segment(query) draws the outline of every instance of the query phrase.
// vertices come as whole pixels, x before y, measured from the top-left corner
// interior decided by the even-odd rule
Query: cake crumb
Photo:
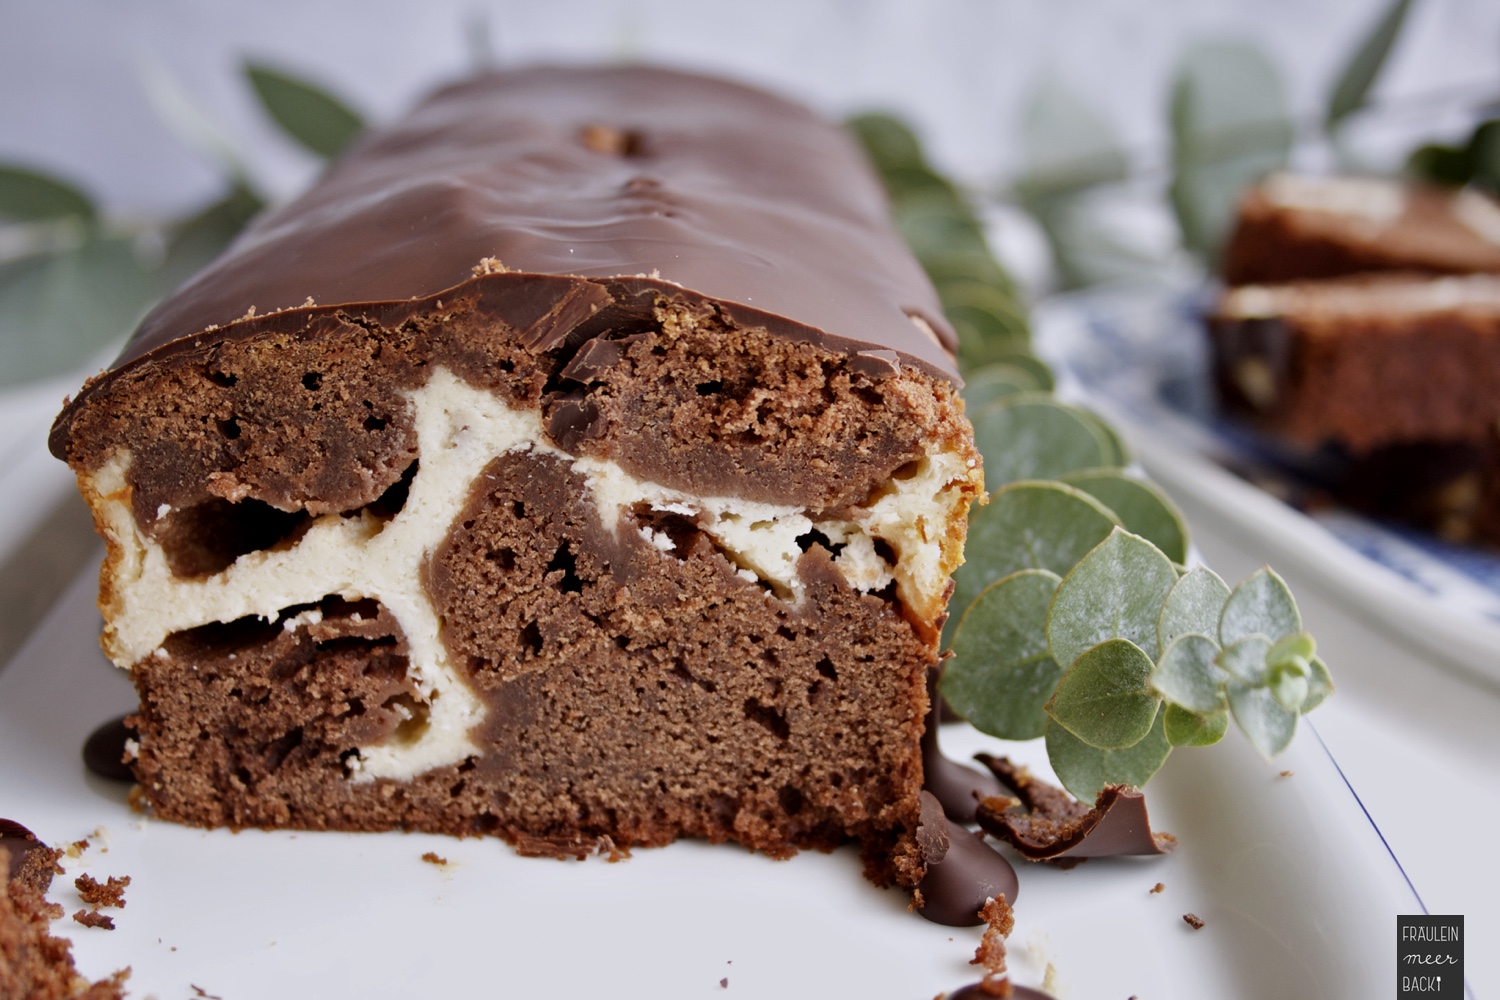
[[[728,989],[728,977],[720,978],[719,984],[722,989]]]
[[[1283,778],[1290,778],[1295,773],[1291,770],[1282,770],[1279,776]]]
[[[450,863],[447,859],[431,851],[427,851],[421,856],[421,860],[430,864],[438,866],[446,866]]]
[[[1164,883],[1158,882],[1151,888],[1150,893],[1153,894],[1161,894],[1165,889]]]
[[[195,984],[190,984],[196,997],[203,998],[207,1000],[223,1000],[222,997],[210,993]]]
[[[65,849],[65,854],[70,858],[77,859],[89,848],[90,844],[87,837],[74,842]]]
[[[1005,939],[1014,928],[1014,913],[1003,896],[989,898],[978,913],[987,925],[970,965],[980,965],[985,970],[978,988],[987,995],[1004,998],[1012,995],[1012,986],[1009,980]]]
[[[477,276],[506,273],[507,269],[499,259],[494,257],[483,257],[476,265],[471,268],[471,273]]]
[[[1205,926],[1205,920],[1192,913],[1186,913],[1182,916],[1184,921],[1195,930],[1200,929]]]
[[[97,911],[81,909],[72,915],[72,919],[76,922],[87,927],[109,930],[115,929],[114,921],[110,916],[102,914]]]
[[[131,879],[128,875],[121,878],[110,876],[103,885],[87,874],[82,874],[74,882],[82,900],[96,908],[105,907],[123,908],[126,904],[123,891],[131,884]]]

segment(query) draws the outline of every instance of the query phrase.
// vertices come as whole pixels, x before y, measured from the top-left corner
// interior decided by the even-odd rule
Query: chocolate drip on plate
[[[84,762],[89,771],[107,780],[133,782],[136,776],[125,761],[126,741],[138,738],[137,729],[127,723],[128,716],[121,716],[98,727],[86,740],[82,752]]]
[[[977,806],[981,799],[1006,795],[1005,789],[993,776],[967,765],[951,760],[941,753],[938,734],[943,700],[937,688],[941,667],[928,670],[927,684],[929,707],[921,744],[924,772],[924,787],[935,796],[950,819],[963,825],[976,822]]]
[[[916,838],[928,871],[917,887],[922,897],[921,915],[934,922],[950,926],[973,926],[984,922],[978,913],[988,899],[1003,897],[1012,904],[1019,888],[1016,873],[1008,861],[986,843],[981,836],[948,821],[939,802],[930,792],[922,791],[921,796],[921,817]]]

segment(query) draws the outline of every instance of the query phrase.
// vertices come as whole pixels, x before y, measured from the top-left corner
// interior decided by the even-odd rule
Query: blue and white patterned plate
[[[1274,460],[1272,446],[1217,414],[1209,372],[1209,356],[1201,318],[1212,294],[1203,285],[1164,285],[1113,287],[1056,297],[1037,307],[1035,321],[1039,349],[1059,372],[1059,391],[1097,410],[1119,424],[1146,470],[1176,497],[1203,501],[1242,533],[1249,533],[1278,565],[1296,564],[1365,617],[1396,631],[1449,663],[1500,680],[1500,554],[1491,549],[1455,545],[1413,529],[1324,505],[1299,510],[1298,499],[1310,489]]]

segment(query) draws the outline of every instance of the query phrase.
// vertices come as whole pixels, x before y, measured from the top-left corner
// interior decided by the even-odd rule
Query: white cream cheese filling
[[[492,393],[473,388],[445,369],[435,369],[426,385],[409,393],[420,461],[403,508],[387,523],[366,512],[357,516],[325,515],[314,519],[294,545],[243,554],[228,568],[205,578],[179,578],[171,572],[164,550],[136,527],[126,477],[132,455],[124,449],[84,481],[112,545],[106,569],[104,649],[124,668],[154,653],[175,632],[254,615],[273,622],[289,607],[314,604],[328,595],[379,601],[398,623],[408,643],[409,677],[427,705],[427,723],[411,736],[364,748],[350,761],[356,780],[405,779],[480,752],[468,735],[486,711],[450,661],[441,639],[441,619],[421,584],[421,565],[440,544],[470,498],[476,477],[496,456],[529,450],[555,457],[583,476],[604,528],[616,533],[631,511],[642,507],[689,517],[747,577],[765,582],[782,599],[800,603],[804,588],[795,566],[803,551],[797,539],[817,529],[839,550],[834,563],[854,589],[870,593],[895,582],[897,597],[921,614],[941,609],[956,556],[943,550],[952,522],[961,515],[977,470],[963,455],[942,452],[923,459],[909,475],[891,480],[877,500],[839,520],[815,520],[800,508],[725,497],[701,497],[635,478],[610,461],[572,456],[547,443],[537,412],[512,409]],[[322,615],[313,609],[284,620],[288,631],[318,622]],[[672,551],[671,540],[643,527],[642,534],[662,551]],[[877,538],[896,556],[893,564],[878,552]]]

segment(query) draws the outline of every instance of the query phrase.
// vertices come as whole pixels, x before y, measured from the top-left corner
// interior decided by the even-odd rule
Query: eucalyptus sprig
[[[865,116],[852,122],[880,170],[913,250],[930,274],[959,334],[966,400],[991,497],[971,512],[966,563],[957,570],[943,641],[951,654],[939,688],[948,704],[983,732],[1008,740],[1044,738],[1052,766],[1071,793],[1088,802],[1107,784],[1145,785],[1176,747],[1211,745],[1226,735],[1231,719],[1261,753],[1271,758],[1290,743],[1299,716],[1317,706],[1333,688],[1285,582],[1265,568],[1232,589],[1206,567],[1188,568],[1189,536],[1182,514],[1158,487],[1130,471],[1130,454],[1117,432],[1091,411],[1057,400],[1048,368],[1031,354],[1022,304],[1009,280],[996,281],[987,296],[1006,320],[972,309],[985,275],[1000,270],[960,189],[927,166],[914,135],[888,116]],[[963,234],[951,243],[937,235]]]

